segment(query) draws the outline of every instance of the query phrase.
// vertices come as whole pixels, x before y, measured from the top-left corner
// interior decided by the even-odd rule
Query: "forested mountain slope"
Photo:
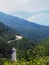
[[[1,21],[6,25],[7,25],[12,28],[21,35],[30,40],[38,41],[42,39],[48,38],[49,36],[49,26],[45,26],[39,25],[35,23],[33,23],[23,19],[21,19],[17,17],[12,16],[4,13],[0,12],[0,21]]]
[[[7,26],[1,22],[0,23],[0,58],[10,58],[10,54],[12,53],[12,48],[8,43],[7,45],[7,41],[15,39],[15,34],[12,29]]]

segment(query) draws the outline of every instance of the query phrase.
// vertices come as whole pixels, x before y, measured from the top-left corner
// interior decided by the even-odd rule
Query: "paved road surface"
[[[10,44],[10,42],[22,39],[22,36],[20,36],[16,35],[16,39],[8,41],[7,43]]]

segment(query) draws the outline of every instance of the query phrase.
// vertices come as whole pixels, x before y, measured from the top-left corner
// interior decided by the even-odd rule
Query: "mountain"
[[[12,28],[16,31],[21,35],[28,39],[34,41],[32,40],[37,41],[38,41],[49,37],[49,26],[45,26],[36,24],[37,23],[30,22],[26,20],[16,17],[10,15],[0,12],[0,21],[1,21],[6,25]]]
[[[0,23],[0,46],[3,42],[4,43],[6,44],[8,40],[16,39],[15,38],[15,34],[12,29],[5,25],[1,22]]]
[[[1,22],[0,23],[0,58],[9,58],[9,56],[12,52],[12,47],[8,44],[7,43],[8,39],[9,40],[15,39],[15,35],[12,29],[7,26]]]
[[[12,29],[7,26],[1,22],[0,23],[0,58],[5,58],[10,60],[11,56],[11,55],[14,51],[12,49],[13,47],[18,50],[17,51],[18,56],[16,57],[21,58],[22,58],[27,50],[34,47],[35,46],[34,43],[31,42],[24,38],[17,40],[15,38],[15,34]],[[10,40],[11,40],[11,43],[10,41],[8,45],[7,42]],[[21,55],[21,56],[20,57],[20,55]]]
[[[36,13],[33,15],[27,18],[28,21],[30,21],[43,25],[49,26],[49,10],[44,10],[42,11],[41,11],[37,13]]]

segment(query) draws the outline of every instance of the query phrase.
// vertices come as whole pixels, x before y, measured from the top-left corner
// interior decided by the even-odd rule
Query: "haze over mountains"
[[[29,18],[31,15],[32,17],[32,13],[20,11],[13,11],[8,14],[12,15],[23,19]]]
[[[26,19],[28,20],[36,23],[43,25],[49,26],[49,10],[42,10],[44,11],[36,12],[30,17]]]
[[[25,37],[26,38],[30,39],[31,40],[39,40],[44,39],[49,37],[49,26],[45,26],[39,25],[35,23],[27,21],[28,20],[21,19],[17,17],[12,16],[4,13],[0,12],[0,21],[2,22],[6,25],[12,28],[16,31],[21,35]]]
[[[38,24],[49,26],[49,21],[48,23],[49,19],[49,10],[41,10],[43,11],[29,13],[28,12],[24,12],[18,11],[10,12],[10,16],[11,15],[22,18],[23,19],[25,19],[29,21],[34,22]]]
[[[29,13],[28,12],[24,12],[18,11],[10,12],[11,15],[22,18],[23,19],[25,19],[29,21],[34,22],[38,24],[49,26],[49,21],[48,23],[49,19],[49,10],[41,10],[43,11]]]

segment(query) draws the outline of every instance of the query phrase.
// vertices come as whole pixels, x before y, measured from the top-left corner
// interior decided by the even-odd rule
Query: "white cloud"
[[[25,4],[27,0],[0,0],[0,11],[7,11],[8,12],[12,11],[17,10]]]
[[[36,11],[34,12],[39,11],[45,9],[49,9],[49,0],[0,0],[0,11],[10,12],[13,11],[22,11],[29,12],[33,12]]]
[[[39,14],[31,16],[32,17],[26,18],[26,20],[31,21],[32,21],[37,18],[41,16],[42,14],[43,16],[43,13],[39,13]]]

